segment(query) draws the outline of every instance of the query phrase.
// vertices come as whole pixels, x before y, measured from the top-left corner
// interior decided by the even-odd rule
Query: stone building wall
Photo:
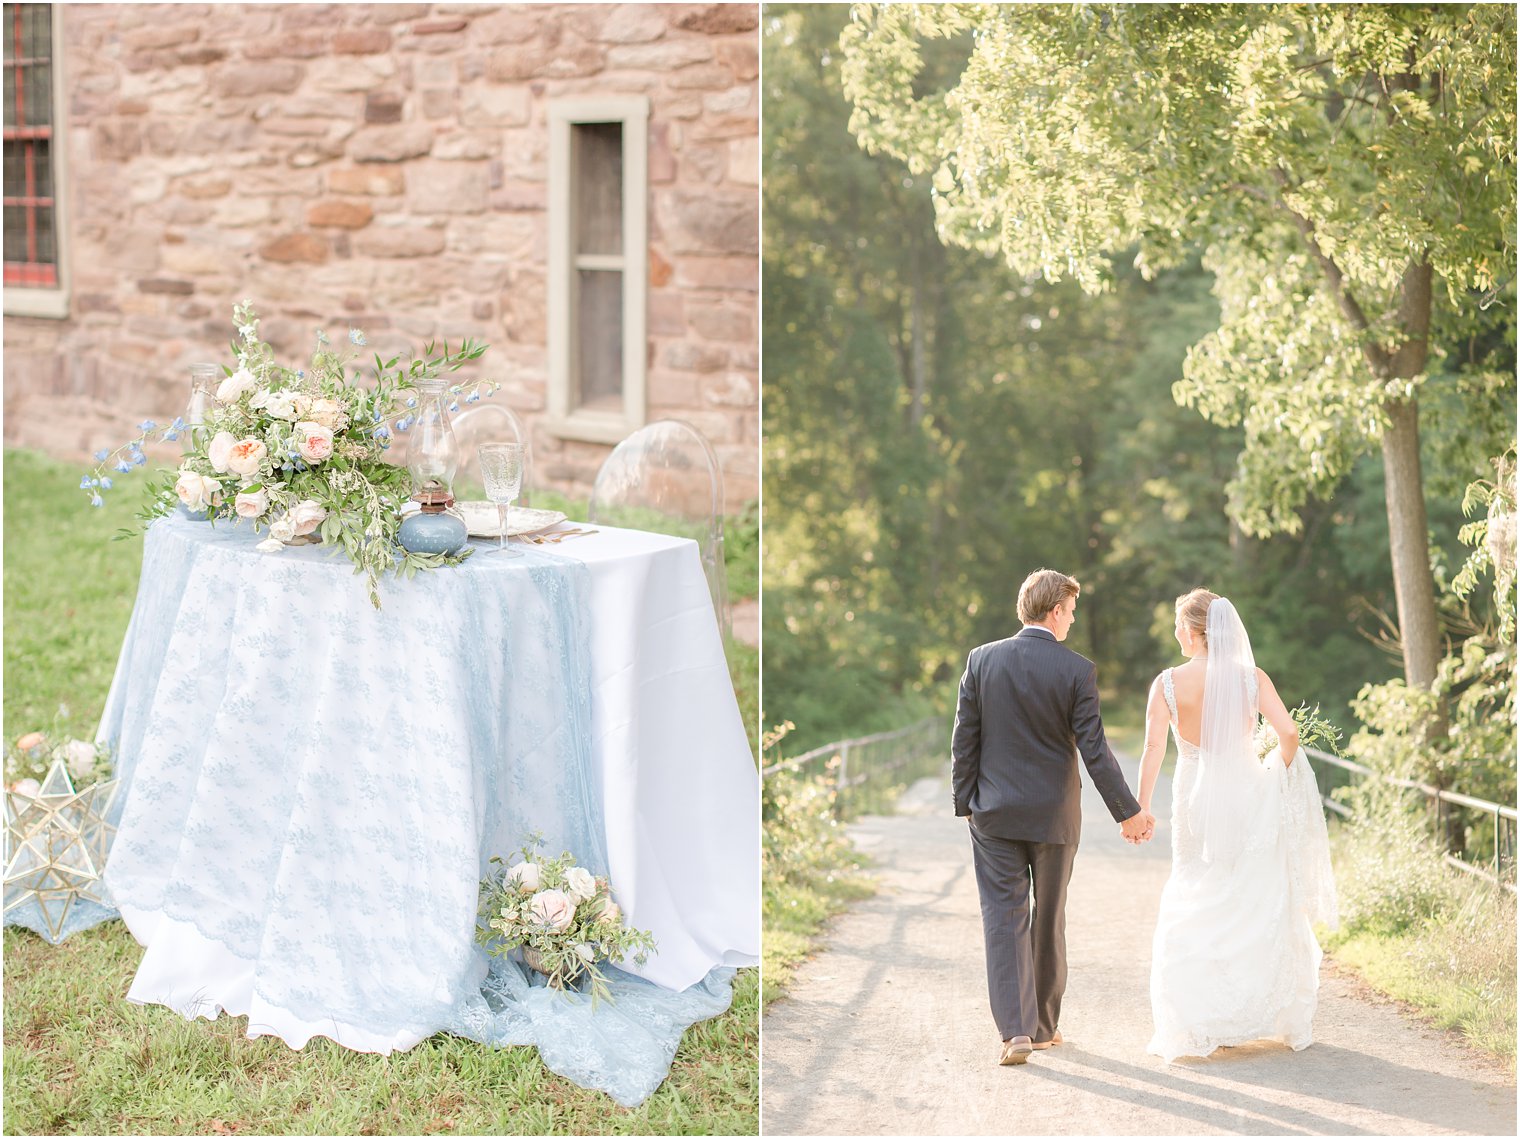
[[[228,358],[233,302],[252,298],[282,362],[294,366],[308,355],[319,326],[340,338],[350,326],[363,328],[374,351],[406,354],[432,339],[474,337],[492,345],[471,374],[502,381],[500,399],[527,418],[533,435],[536,481],[584,495],[608,447],[559,439],[546,427],[548,99],[644,94],[649,98],[648,418],[684,417],[710,436],[724,468],[730,511],[758,493],[758,40],[754,5],[65,5],[58,54],[66,75],[71,313],[66,320],[7,317],[4,330],[5,442],[72,458],[125,440],[140,419],[169,417],[184,406],[190,361]]]

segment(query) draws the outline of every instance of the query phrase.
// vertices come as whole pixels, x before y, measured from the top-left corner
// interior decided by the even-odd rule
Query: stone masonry
[[[758,32],[753,4],[67,5],[58,55],[66,77],[71,310],[67,320],[7,317],[4,327],[4,442],[84,461],[91,450],[124,442],[141,419],[173,417],[186,404],[189,362],[229,359],[232,303],[252,298],[283,364],[300,366],[319,327],[340,341],[350,326],[364,329],[373,352],[407,355],[432,339],[482,338],[492,348],[468,375],[502,381],[501,400],[529,421],[538,483],[584,496],[608,447],[556,438],[546,427],[547,101],[553,97],[646,94],[651,101],[649,171],[648,418],[683,417],[709,436],[722,462],[730,511],[758,494]]]

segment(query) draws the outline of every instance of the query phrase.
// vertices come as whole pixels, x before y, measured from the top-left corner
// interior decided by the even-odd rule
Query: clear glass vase
[[[191,385],[190,397],[182,417],[186,427],[180,436],[183,450],[187,454],[207,442],[204,438],[206,418],[216,401],[215,392],[221,373],[220,367],[214,363],[193,363],[189,366]]]

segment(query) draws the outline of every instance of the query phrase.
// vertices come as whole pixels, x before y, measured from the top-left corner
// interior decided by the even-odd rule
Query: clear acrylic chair
[[[509,407],[492,403],[483,403],[453,416],[451,424],[459,450],[459,465],[455,476],[453,493],[457,501],[486,499],[476,448],[486,442],[519,442],[525,444],[525,455],[522,488],[514,504],[528,507],[532,465],[531,443],[527,429],[517,414]]]
[[[715,612],[725,639],[731,632],[724,554],[723,519],[724,500],[721,470],[709,441],[694,427],[680,420],[668,419],[649,423],[619,443],[602,465],[595,480],[588,512],[590,521],[696,539]]]

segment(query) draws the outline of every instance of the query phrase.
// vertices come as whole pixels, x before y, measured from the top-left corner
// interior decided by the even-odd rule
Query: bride
[[[1177,599],[1175,634],[1188,663],[1161,673],[1152,685],[1148,702],[1139,801],[1149,811],[1171,727],[1179,748],[1172,795],[1172,874],[1163,891],[1153,945],[1151,997],[1155,1033],[1146,1050],[1169,1061],[1259,1039],[1277,1040],[1299,1051],[1311,1044],[1321,953],[1312,924],[1336,925],[1336,904],[1323,811],[1313,773],[1299,748],[1297,727],[1268,676],[1255,666],[1248,636],[1231,601],[1199,588]],[[1258,713],[1275,729],[1279,743],[1262,759],[1255,739]]]

